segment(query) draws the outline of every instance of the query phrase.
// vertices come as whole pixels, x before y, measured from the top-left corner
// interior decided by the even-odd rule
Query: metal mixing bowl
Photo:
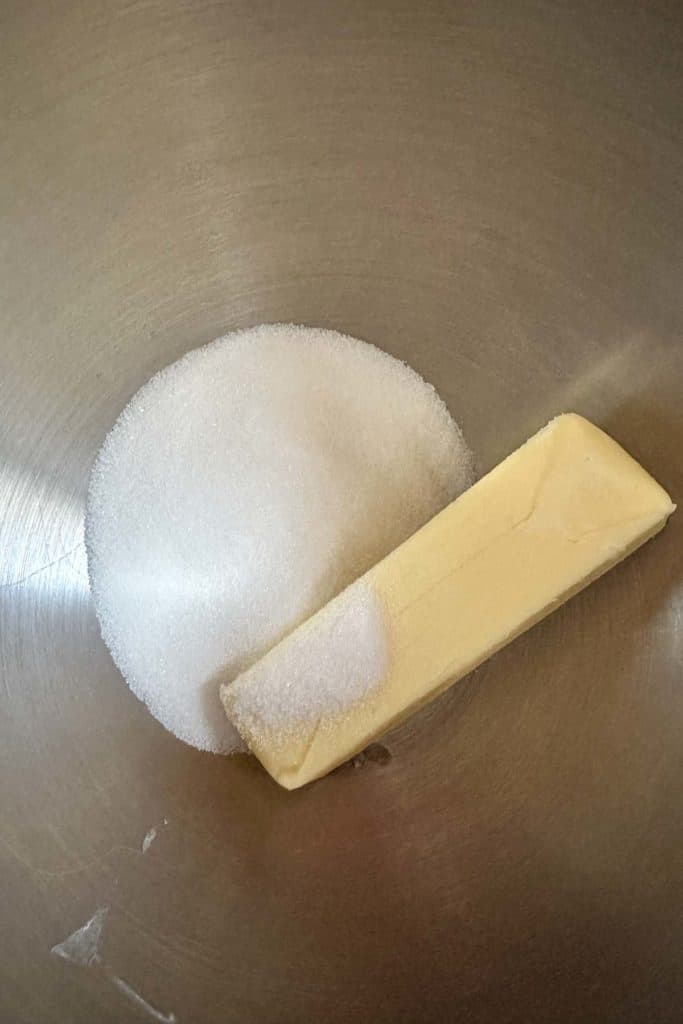
[[[189,749],[162,729],[124,686],[99,637],[84,571],[81,528],[88,469],[104,435],[129,397],[155,370],[228,329],[267,320],[327,325],[369,340],[413,364],[444,396],[486,470],[556,413],[573,408],[609,430],[681,501],[683,493],[682,213],[682,5],[663,0],[446,2],[278,0],[4,0],[0,14],[2,149],[0,588],[2,688],[0,802],[0,1021],[15,1024],[144,1021],[174,1015],[180,1024],[320,1021],[677,1024],[683,1019],[683,515],[680,511],[661,536],[386,739],[387,756],[349,767],[295,794],[282,791],[250,759],[223,759]],[[50,948],[108,905],[99,959],[86,968],[49,955]],[[143,855],[141,841],[152,827],[158,834]]]

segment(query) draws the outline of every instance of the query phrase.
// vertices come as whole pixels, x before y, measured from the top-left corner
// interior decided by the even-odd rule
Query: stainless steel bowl
[[[297,794],[281,791],[254,762],[197,753],[165,733],[125,687],[99,637],[84,571],[81,525],[91,459],[121,407],[152,372],[223,331],[260,321],[287,320],[337,327],[407,360],[437,387],[466,431],[484,471],[558,411],[575,408],[612,432],[681,502],[683,465],[681,6],[664,0],[458,3],[158,0],[4,2],[0,18],[2,134],[0,360],[0,519],[2,714],[0,718],[0,1021],[78,1024],[175,1017],[180,1024],[315,1021],[676,1024],[683,1018],[683,514],[675,516],[663,535],[387,739],[388,756],[346,768]],[[50,948],[108,905],[98,959],[87,968],[50,955]]]

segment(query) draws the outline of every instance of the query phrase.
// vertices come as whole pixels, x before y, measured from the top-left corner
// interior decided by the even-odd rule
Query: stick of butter
[[[220,686],[225,711],[270,774],[283,786],[292,790],[329,772],[463,676],[636,549],[661,529],[676,506],[653,478],[610,437],[577,414],[560,415],[232,683]]]

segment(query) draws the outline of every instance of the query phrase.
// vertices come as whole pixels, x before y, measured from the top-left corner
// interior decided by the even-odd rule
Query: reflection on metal
[[[137,1007],[150,1017],[162,1024],[176,1024],[177,1019],[174,1013],[165,1014],[152,1005],[142,997],[125,981],[119,977],[113,976],[112,980],[115,986]]]
[[[54,955],[82,966],[90,966],[100,959],[99,949],[104,925],[109,910],[107,906],[98,909],[89,920],[60,943],[54,945],[49,951]]]

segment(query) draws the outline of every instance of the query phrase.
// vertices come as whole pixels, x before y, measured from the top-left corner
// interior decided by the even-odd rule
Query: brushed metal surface
[[[0,10],[1,208],[0,253],[0,521],[2,713],[0,719],[0,1021],[16,1024],[119,1022],[155,1019],[114,977],[177,1022],[577,1022],[678,1024],[683,1018],[683,513],[652,543],[386,740],[387,751],[293,795],[279,790],[254,763],[197,753],[167,735],[128,691],[99,639],[84,572],[81,527],[88,466],[118,411],[154,370],[229,328],[285,319],[340,328],[409,361],[440,389],[487,469],[557,411],[575,408],[609,430],[683,501],[683,373],[681,270],[683,150],[680,4],[661,2],[442,2],[133,0],[41,3],[5,0]],[[49,955],[49,949],[107,905],[101,961],[86,969]],[[142,838],[154,826],[158,834],[143,856]]]

